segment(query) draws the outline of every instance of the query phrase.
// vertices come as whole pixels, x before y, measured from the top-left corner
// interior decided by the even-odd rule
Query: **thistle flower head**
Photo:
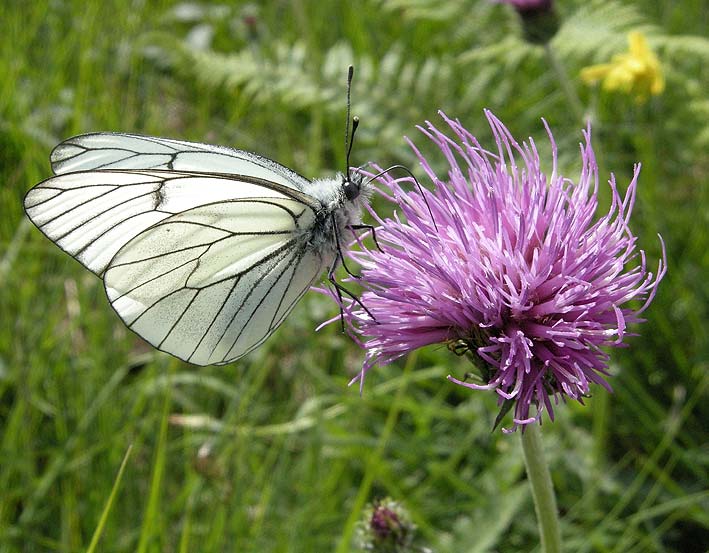
[[[553,403],[570,398],[582,402],[592,382],[610,389],[606,381],[608,356],[602,347],[622,345],[628,324],[642,321],[639,316],[649,304],[666,269],[662,260],[656,276],[646,269],[644,252],[636,249],[636,239],[628,227],[640,168],[637,164],[625,195],[621,196],[612,175],[609,182],[612,199],[609,211],[596,219],[598,174],[588,128],[581,146],[582,170],[576,182],[557,174],[556,145],[547,127],[553,153],[551,174],[542,171],[534,141],[518,144],[503,124],[491,113],[485,112],[496,142],[492,151],[485,150],[461,124],[441,114],[450,131],[446,135],[430,123],[419,130],[441,150],[448,164],[447,175],[438,175],[412,142],[408,141],[432,185],[432,191],[417,190],[407,178],[381,177],[382,193],[399,208],[392,218],[377,218],[376,238],[379,248],[359,247],[348,252],[361,266],[362,301],[343,304],[347,328],[367,353],[359,381],[374,364],[387,364],[417,348],[439,342],[470,355],[481,374],[478,382],[448,376],[449,381],[471,389],[495,391],[503,407],[514,405],[514,427],[538,420],[545,409],[553,420]],[[640,306],[627,306],[631,300],[642,300]]]
[[[513,7],[517,12],[521,19],[524,36],[529,43],[542,45],[548,43],[554,36],[558,30],[560,25],[552,0],[496,0],[500,3],[507,4]]]
[[[413,551],[428,551],[414,545],[416,526],[412,521],[408,513],[400,503],[388,497],[376,501],[366,506],[362,519],[357,526],[356,544],[359,551],[371,551],[379,553],[407,553]]]
[[[538,11],[543,10],[545,11],[551,9],[553,4],[552,0],[498,0],[498,2],[510,5],[520,11]]]

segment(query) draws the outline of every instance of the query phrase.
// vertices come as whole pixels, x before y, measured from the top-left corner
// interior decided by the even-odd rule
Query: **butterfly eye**
[[[343,184],[343,188],[345,196],[347,200],[351,201],[358,197],[360,193],[360,181],[354,182],[350,176]]]

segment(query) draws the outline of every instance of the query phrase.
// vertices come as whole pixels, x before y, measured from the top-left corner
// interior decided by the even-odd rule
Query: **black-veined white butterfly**
[[[51,240],[103,280],[110,303],[128,327],[160,350],[197,365],[230,363],[254,349],[273,333],[312,284],[327,270],[330,278],[341,256],[340,245],[344,232],[359,225],[362,208],[368,200],[371,185],[356,172],[312,181],[271,160],[249,152],[213,145],[118,133],[93,133],[73,137],[59,144],[50,155],[54,176],[36,185],[26,195],[23,206],[32,222]],[[350,148],[357,121],[349,138]]]

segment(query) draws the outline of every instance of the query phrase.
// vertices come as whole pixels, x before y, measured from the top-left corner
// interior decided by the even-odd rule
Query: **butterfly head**
[[[356,171],[349,171],[348,175],[343,178],[342,188],[346,200],[352,202],[360,195],[363,181],[363,175]]]

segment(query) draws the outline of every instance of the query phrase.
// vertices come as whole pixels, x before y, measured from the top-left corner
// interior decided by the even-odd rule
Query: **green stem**
[[[532,492],[541,541],[541,548],[543,553],[561,553],[561,542],[557,506],[550,474],[544,455],[540,431],[537,423],[532,423],[524,427],[521,436],[525,465]]]
[[[548,42],[544,47],[547,58],[556,76],[564,94],[575,117],[584,124],[588,121],[581,101],[562,63]]]

